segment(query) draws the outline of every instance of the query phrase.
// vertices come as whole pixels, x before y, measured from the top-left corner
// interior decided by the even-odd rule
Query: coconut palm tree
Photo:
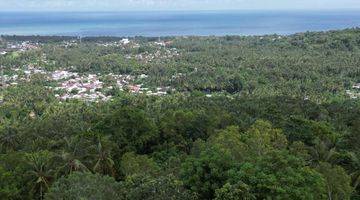
[[[89,170],[85,164],[84,163],[88,157],[89,156],[87,150],[89,146],[85,145],[84,144],[84,139],[80,137],[72,137],[70,138],[64,138],[65,145],[63,149],[57,156],[57,157],[60,161],[58,162],[63,163],[61,167],[58,169],[58,173],[63,174],[69,174],[73,172],[74,171],[79,171],[88,172]]]
[[[39,151],[41,152],[30,153],[26,155],[26,158],[30,166],[30,170],[28,172],[31,178],[33,185],[32,190],[35,196],[39,196],[40,199],[43,199],[45,193],[48,189],[53,178],[54,171],[51,167],[51,163],[53,155],[50,152],[46,151]]]
[[[350,157],[351,161],[352,161],[353,169],[350,174],[352,178],[352,186],[353,186],[355,190],[360,186],[360,159],[359,154],[356,154],[352,152],[349,153]]]
[[[92,171],[97,172],[103,174],[107,174],[112,176],[115,177],[115,171],[114,162],[112,158],[111,151],[113,146],[109,138],[107,137],[99,137],[98,139],[98,143],[96,147],[96,161]]]
[[[19,143],[20,139],[18,135],[17,128],[16,130],[17,124],[12,124],[10,121],[6,120],[5,119],[0,127],[0,150],[5,152],[9,150],[14,150]]]
[[[328,141],[325,141],[318,139],[316,141],[315,139],[315,144],[314,146],[309,148],[309,151],[312,158],[313,163],[326,162],[330,163],[334,163],[336,160],[337,155],[338,157],[338,153],[336,150],[335,146]]]

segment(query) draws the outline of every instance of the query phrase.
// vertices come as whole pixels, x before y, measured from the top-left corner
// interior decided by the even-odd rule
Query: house
[[[166,41],[165,44],[167,46],[169,46],[173,44],[173,41]]]
[[[126,38],[123,39],[119,42],[124,45],[126,45],[130,43],[130,40]]]
[[[138,77],[141,79],[147,78],[149,76],[145,74],[142,74]]]
[[[141,87],[138,85],[129,85],[128,87],[131,92],[135,93],[139,93]]]
[[[162,41],[158,42],[154,42],[154,44],[165,47],[166,45],[166,43]]]
[[[360,83],[358,83],[354,85],[353,88],[354,89],[360,89]]]
[[[66,71],[62,71],[58,70],[51,74],[53,80],[59,80],[68,78],[72,76],[76,76],[79,74]]]

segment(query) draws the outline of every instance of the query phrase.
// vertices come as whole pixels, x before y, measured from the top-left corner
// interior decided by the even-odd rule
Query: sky
[[[351,9],[360,9],[360,0],[0,0],[0,11],[119,11],[166,10],[328,10]]]

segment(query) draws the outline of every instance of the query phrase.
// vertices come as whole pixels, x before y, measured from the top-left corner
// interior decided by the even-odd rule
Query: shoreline
[[[1,24],[0,31],[0,35],[30,35],[53,36],[65,36],[100,37],[104,36],[131,37],[139,36],[148,37],[181,36],[224,36],[228,35],[235,36],[257,36],[277,34],[278,35],[290,35],[302,32],[311,31],[319,31],[340,30],[352,27],[360,27],[360,12],[344,11],[271,11],[266,12],[254,11],[212,11],[194,12],[190,11],[186,12],[150,12],[137,12],[87,12],[75,13],[48,12],[26,13],[21,12],[11,13],[0,13]]]
[[[0,33],[0,38],[10,38],[16,40],[29,40],[33,37],[43,39],[59,39],[63,38],[65,42],[67,40],[88,39],[114,39],[114,40],[118,39],[129,38],[129,39],[142,38],[152,39],[156,38],[160,39],[175,38],[184,38],[195,37],[193,38],[200,37],[198,38],[215,37],[219,38],[226,37],[259,37],[278,36],[289,37],[308,33],[313,34],[323,34],[336,32],[347,31],[360,31],[360,26],[355,26],[357,27],[353,27],[341,29],[335,29],[319,31],[306,31],[287,34],[279,34],[275,33],[271,34],[263,34],[255,35],[257,34],[249,35],[235,35],[237,34],[231,35],[232,34],[226,35],[169,35],[147,36],[142,35],[130,36],[105,35],[91,36],[69,35],[49,35],[35,34],[31,35],[3,34]]]

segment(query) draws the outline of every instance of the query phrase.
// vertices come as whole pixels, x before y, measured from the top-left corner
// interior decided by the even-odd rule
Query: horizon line
[[[270,11],[323,11],[359,11],[360,9],[360,8],[326,8],[322,9],[316,8],[312,9],[310,8],[304,9],[306,8],[293,8],[287,9],[284,8],[280,9],[143,9],[135,10],[137,9],[128,10],[130,9],[118,10],[56,10],[58,9],[50,10],[0,10],[0,12],[26,12],[30,13],[39,12],[60,12],[64,13],[68,12],[89,13],[108,13],[129,12],[212,12],[241,11],[252,12],[257,11],[255,12]]]

